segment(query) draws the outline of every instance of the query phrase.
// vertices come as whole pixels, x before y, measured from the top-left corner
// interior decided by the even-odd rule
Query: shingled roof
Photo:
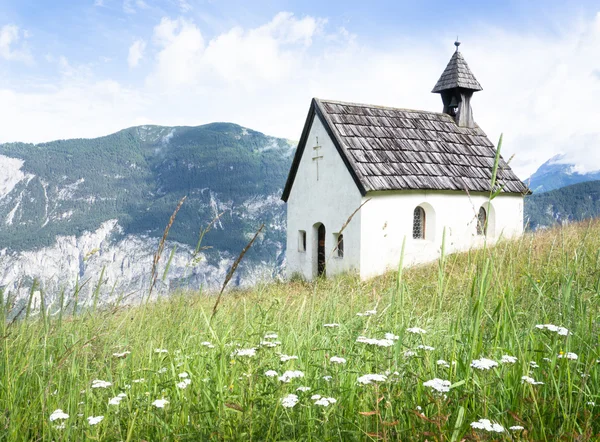
[[[282,197],[284,201],[288,199],[305,146],[312,122],[315,116],[320,118],[362,195],[370,191],[401,190],[448,190],[478,192],[489,192],[493,165],[496,152],[494,145],[477,125],[473,128],[459,127],[451,116],[443,113],[419,111],[315,99],[312,102],[301,139],[296,152]],[[525,194],[529,191],[504,160],[500,159],[497,181],[505,193]]]
[[[453,55],[438,81],[432,91],[434,93],[438,93],[444,90],[452,89],[458,87],[475,91],[481,91],[482,87],[473,75],[461,53],[457,50]]]

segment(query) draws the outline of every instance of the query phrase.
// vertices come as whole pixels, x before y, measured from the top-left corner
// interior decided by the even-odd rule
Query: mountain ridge
[[[295,145],[288,140],[272,137],[232,123],[215,122],[200,126],[165,126],[149,125],[133,126],[99,138],[63,140],[40,143],[0,143],[0,286],[17,289],[19,280],[31,281],[32,276],[44,281],[56,279],[73,290],[78,279],[99,275],[105,266],[109,275],[107,287],[126,274],[149,273],[149,260],[178,202],[183,196],[187,197],[171,228],[166,250],[177,249],[182,258],[172,260],[171,275],[166,277],[164,287],[187,284],[193,288],[220,284],[228,267],[262,222],[267,222],[267,228],[247,255],[233,283],[240,285],[255,283],[258,273],[277,274],[284,259],[285,207],[279,198]],[[193,273],[189,267],[202,229],[220,213],[220,219],[202,239],[205,247]],[[117,289],[143,291],[150,275],[131,283],[117,282]],[[54,273],[45,270],[41,262],[61,259],[59,249],[68,257],[58,266],[50,266]],[[86,261],[81,258],[92,252],[84,247],[90,240],[99,251]],[[27,265],[38,269],[37,274],[28,274]],[[103,266],[91,265],[96,261],[104,262]],[[51,289],[62,289],[57,282]],[[127,254],[139,261],[132,263]]]

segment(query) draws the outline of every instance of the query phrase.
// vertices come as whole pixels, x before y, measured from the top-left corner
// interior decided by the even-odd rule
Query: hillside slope
[[[31,309],[0,299],[0,350],[5,357],[0,365],[0,440],[83,440],[214,441],[243,440],[383,441],[598,440],[600,395],[599,333],[600,299],[599,269],[600,221],[527,234],[518,240],[500,242],[494,247],[448,256],[445,260],[364,281],[351,274],[312,283],[270,283],[225,295],[213,319],[214,296],[187,292],[139,306],[108,305],[71,317],[72,306],[53,305],[44,315],[39,302]],[[22,321],[4,321],[20,313]]]

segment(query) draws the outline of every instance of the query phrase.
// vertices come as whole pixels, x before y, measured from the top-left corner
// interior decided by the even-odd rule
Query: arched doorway
[[[317,259],[317,276],[326,276],[325,261],[325,244],[326,230],[324,225],[320,224],[318,228]]]

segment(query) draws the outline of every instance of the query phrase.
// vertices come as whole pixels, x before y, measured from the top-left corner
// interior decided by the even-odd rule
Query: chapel
[[[501,191],[490,201],[492,176],[496,155],[496,147],[474,120],[471,104],[473,94],[483,89],[469,68],[456,42],[456,49],[432,92],[441,95],[442,112],[412,110],[313,98],[282,196],[287,205],[287,276],[298,274],[308,280],[349,271],[358,272],[363,280],[398,267],[404,242],[404,264],[408,266],[438,259],[444,243],[445,253],[461,251],[521,235],[523,231],[523,199],[529,190],[500,156],[494,191]]]

